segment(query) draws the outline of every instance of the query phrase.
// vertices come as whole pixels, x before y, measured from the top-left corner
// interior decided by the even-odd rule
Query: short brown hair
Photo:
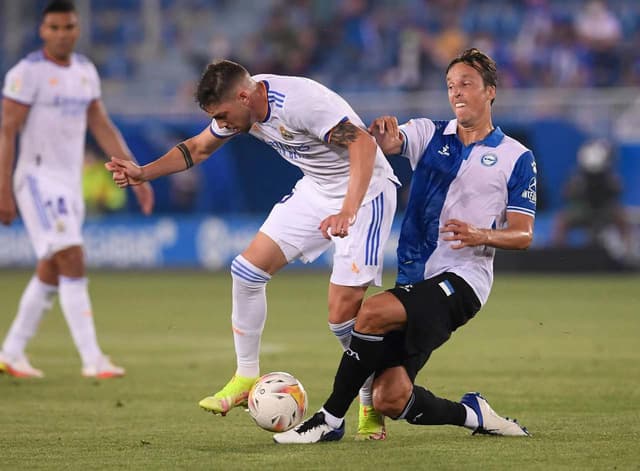
[[[477,70],[481,76],[485,86],[492,86],[497,88],[497,69],[495,61],[493,59],[476,48],[469,48],[450,62],[446,70],[446,74],[456,63],[463,63]]]
[[[198,84],[195,96],[196,101],[202,110],[206,110],[210,105],[217,104],[223,101],[236,84],[243,78],[249,75],[248,71],[241,65],[229,60],[222,60],[209,64],[206,68]]]

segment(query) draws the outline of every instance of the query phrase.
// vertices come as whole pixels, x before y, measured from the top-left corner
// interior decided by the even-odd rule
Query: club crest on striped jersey
[[[491,153],[490,153],[482,155],[481,160],[482,165],[489,167],[490,167],[496,164],[498,160],[498,158],[495,154]]]

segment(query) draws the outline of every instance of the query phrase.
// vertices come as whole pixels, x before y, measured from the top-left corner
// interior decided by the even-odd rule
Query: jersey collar
[[[492,132],[487,135],[484,139],[473,144],[479,144],[484,145],[490,147],[497,147],[502,141],[504,137],[504,134],[500,127],[496,127]],[[443,133],[445,135],[449,135],[456,134],[457,130],[457,118],[449,121]]]
[[[70,67],[73,63],[74,59],[74,55],[73,52],[70,56],[69,61],[68,63],[64,63],[57,60],[48,54],[44,48],[41,49],[42,56],[44,59],[54,64],[59,67],[63,67],[66,68]]]
[[[500,127],[496,127],[494,130],[481,141],[478,143],[490,147],[497,147],[502,141],[504,137],[504,134]]]
[[[268,106],[267,113],[265,119],[260,122],[264,123],[266,122],[270,119],[271,115],[271,107],[268,99],[269,89],[269,84],[267,80],[262,80],[263,85],[264,83],[267,99],[267,108]]]

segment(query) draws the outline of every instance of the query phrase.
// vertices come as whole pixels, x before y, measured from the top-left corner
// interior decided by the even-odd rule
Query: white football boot
[[[34,368],[29,362],[26,356],[22,355],[21,357],[12,357],[0,351],[0,373],[5,373],[12,376],[20,378],[43,378],[44,374],[41,370]]]
[[[274,434],[273,438],[276,443],[281,444],[308,444],[329,441],[338,441],[343,437],[345,430],[344,420],[340,427],[336,429],[332,427],[325,422],[325,417],[324,412],[318,411],[313,416],[294,428],[285,432]]]
[[[113,364],[108,356],[102,355],[95,364],[85,365],[82,369],[82,376],[90,378],[105,379],[119,377],[123,377],[125,374],[125,369]]]
[[[484,397],[478,392],[469,392],[463,396],[460,402],[474,410],[478,417],[479,425],[473,432],[473,434],[483,434],[505,436],[531,436],[525,427],[521,426],[516,420],[502,417],[494,411]]]

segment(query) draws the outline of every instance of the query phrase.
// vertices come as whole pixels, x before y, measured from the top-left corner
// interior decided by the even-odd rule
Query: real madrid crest
[[[279,130],[283,139],[288,140],[293,140],[294,138],[293,134],[289,131],[283,126],[281,125],[279,128]]]
[[[20,91],[22,87],[22,81],[18,78],[16,78],[10,83],[9,88],[11,92],[15,92],[16,93]]]

